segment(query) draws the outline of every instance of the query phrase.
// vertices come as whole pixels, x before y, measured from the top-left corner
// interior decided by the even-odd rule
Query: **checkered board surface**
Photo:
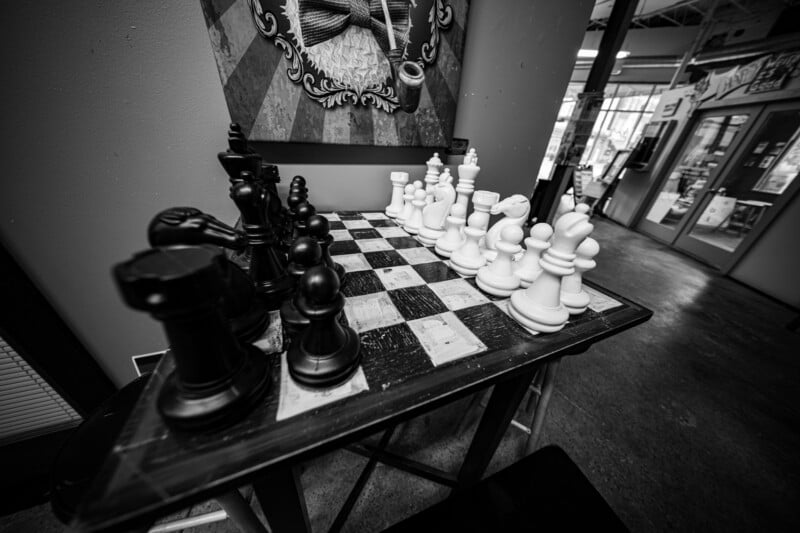
[[[424,246],[383,213],[338,212],[322,214],[330,221],[331,233],[335,240],[330,249],[333,259],[347,270],[347,280],[342,292],[346,298],[345,313],[348,323],[361,335],[363,364],[369,381],[371,361],[382,359],[387,351],[402,349],[407,356],[407,361],[422,369],[506,347],[510,343],[519,342],[519,336],[534,338],[507,314],[508,298],[498,298],[479,291],[474,278],[463,278],[429,248]],[[598,314],[590,310],[587,314]]]

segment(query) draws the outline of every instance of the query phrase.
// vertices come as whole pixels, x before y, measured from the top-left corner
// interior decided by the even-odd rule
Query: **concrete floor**
[[[541,444],[555,443],[565,449],[632,531],[799,531],[800,523],[800,336],[784,327],[797,313],[648,238],[605,221],[598,221],[595,235],[602,247],[597,269],[587,277],[652,309],[655,313],[650,322],[594,346],[589,353],[562,361]],[[378,531],[446,497],[446,489],[387,467],[378,466],[345,526],[345,532]],[[467,400],[406,423],[389,448],[442,468],[457,470],[478,416],[471,412],[469,430],[456,436]],[[329,526],[366,460],[342,450],[306,464],[302,476],[313,530],[324,531]],[[0,531],[61,531],[45,505],[0,519]],[[502,468],[521,458],[526,435],[510,427],[489,471]],[[236,531],[229,521],[193,530],[198,533]]]

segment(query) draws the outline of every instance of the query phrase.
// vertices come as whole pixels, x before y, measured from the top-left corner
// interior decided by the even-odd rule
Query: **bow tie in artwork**
[[[381,0],[299,0],[299,6],[303,45],[311,47],[339,35],[351,25],[359,26],[370,30],[378,41],[382,49],[387,53],[390,49],[387,29]],[[408,18],[408,0],[387,0],[387,6],[390,18],[398,27],[404,27]],[[404,50],[407,44],[404,33],[395,30],[395,40],[399,49]]]
[[[238,122],[249,140],[400,146],[448,147],[453,133],[469,0],[201,0],[232,121]]]

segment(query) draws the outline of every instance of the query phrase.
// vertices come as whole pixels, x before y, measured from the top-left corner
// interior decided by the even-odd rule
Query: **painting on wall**
[[[444,147],[450,145],[456,113],[469,0],[200,0],[232,122],[239,122],[249,139],[259,141],[404,146]],[[408,86],[415,97],[415,106],[407,105]],[[407,73],[419,75],[406,85]]]

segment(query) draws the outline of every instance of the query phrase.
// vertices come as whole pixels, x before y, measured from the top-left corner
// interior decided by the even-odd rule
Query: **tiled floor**
[[[650,322],[594,346],[588,353],[562,362],[541,444],[556,443],[566,450],[632,531],[800,531],[800,357],[800,336],[784,328],[796,316],[795,312],[645,237],[600,220],[595,235],[602,247],[597,269],[588,277],[656,311]],[[377,531],[447,496],[444,488],[379,465],[343,529],[352,532]],[[390,448],[439,467],[456,470],[475,425],[458,437],[456,431],[466,404],[465,400],[407,423],[393,439]],[[306,464],[302,476],[314,532],[327,530],[366,459],[339,450]],[[0,519],[0,531],[61,531],[45,505]],[[519,459],[526,435],[510,428],[490,468],[492,472]],[[236,531],[228,521],[194,531]]]

